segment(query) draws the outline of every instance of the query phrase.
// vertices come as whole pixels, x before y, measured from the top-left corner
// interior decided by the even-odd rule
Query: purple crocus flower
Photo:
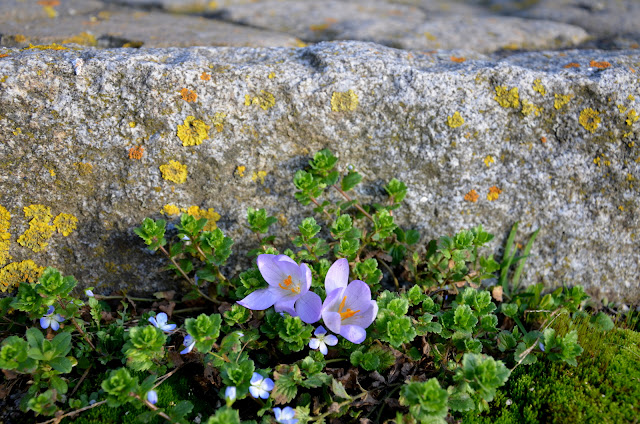
[[[165,332],[171,332],[176,328],[176,324],[167,324],[168,318],[167,313],[161,312],[156,315],[156,317],[151,317],[148,319],[151,324]]]
[[[285,255],[260,254],[257,259],[257,264],[261,274],[270,287],[256,290],[237,303],[251,310],[263,310],[275,305],[275,312],[286,312],[293,316],[298,316],[306,323],[310,324],[319,320],[322,306],[322,301],[318,295],[309,291],[312,279],[311,271],[305,263],[299,265],[293,260]]]
[[[377,303],[371,299],[371,292],[369,286],[363,281],[355,280],[348,284],[349,272],[349,265],[347,259],[336,260],[327,273],[325,284],[327,296],[322,306],[321,315],[326,326],[333,332],[341,335],[353,343],[360,344],[366,339],[366,329],[374,320],[378,311]]]
[[[59,323],[63,322],[65,319],[59,314],[54,314],[55,309],[53,305],[50,305],[47,311],[47,314],[40,319],[40,324],[43,329],[47,329],[50,326],[52,330],[57,331],[60,327]]]

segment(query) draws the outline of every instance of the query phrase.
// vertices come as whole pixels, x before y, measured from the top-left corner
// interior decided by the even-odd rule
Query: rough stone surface
[[[408,184],[409,194],[397,217],[403,225],[420,229],[425,239],[481,224],[497,236],[491,247],[498,250],[514,221],[521,221],[518,242],[523,243],[536,228],[541,229],[523,280],[557,285],[583,283],[592,294],[635,303],[640,302],[638,253],[640,153],[637,143],[640,123],[633,119],[638,108],[639,51],[571,51],[516,54],[499,60],[480,56],[462,61],[447,50],[429,54],[397,50],[370,43],[334,42],[296,49],[290,48],[89,49],[45,50],[0,49],[0,92],[0,204],[11,212],[11,253],[14,261],[30,258],[42,265],[54,265],[103,291],[125,288],[136,292],[167,288],[178,284],[162,271],[163,259],[149,254],[132,230],[146,216],[160,217],[164,205],[212,207],[223,216],[218,225],[237,241],[236,253],[251,247],[253,238],[243,226],[247,207],[264,207],[290,230],[312,211],[294,201],[292,178],[314,152],[328,146],[339,156],[342,172],[349,163],[365,176],[358,196],[367,201],[383,199],[382,184],[394,176]],[[65,212],[78,217],[78,229],[68,236],[54,235],[45,250],[35,253],[16,242],[29,226],[22,208],[35,204],[49,206],[53,216]],[[184,148],[175,131],[191,115],[211,126],[208,139],[198,146]],[[159,167],[174,159],[188,168],[187,182],[180,184],[163,179]],[[358,97],[351,110],[331,111],[332,95],[352,90]],[[198,94],[195,102],[184,101],[180,92],[184,87]],[[145,148],[141,159],[129,159],[129,150],[137,145]],[[464,199],[472,189],[480,195],[476,203]],[[286,244],[288,235],[278,226],[279,243]],[[488,200],[489,191],[501,189],[498,199]]]
[[[16,34],[22,34],[25,38],[21,44],[75,43],[87,45],[111,47],[178,47],[201,46],[235,46],[270,47],[274,46],[291,47],[300,45],[301,41],[287,34],[242,26],[197,16],[178,16],[164,13],[130,10],[117,10],[110,12],[103,11],[98,18],[82,20],[72,17],[42,20],[25,23],[6,23],[2,28],[4,45],[16,40]]]
[[[2,0],[0,3],[0,24],[4,25],[9,22],[28,22],[34,20],[47,18],[52,19],[56,17],[75,16],[91,13],[105,6],[102,2],[95,0],[61,0],[49,1],[45,0],[39,1],[31,0],[27,1],[23,0]],[[2,26],[0,26],[0,31],[2,31]]]

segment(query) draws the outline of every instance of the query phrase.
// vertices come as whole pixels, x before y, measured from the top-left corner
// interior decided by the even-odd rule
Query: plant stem
[[[140,396],[132,392],[130,395],[140,400],[150,409],[154,411],[158,411],[156,410],[160,409],[145,399],[140,398]],[[172,420],[166,413],[162,412],[158,412],[157,414],[161,417],[170,422],[174,423]]]
[[[357,396],[343,402],[338,405],[338,410],[344,406],[346,406],[352,403],[356,400],[361,398],[367,395],[369,393],[365,391]],[[318,421],[322,420],[332,414],[336,412],[335,411],[331,411],[329,412],[325,412],[324,414],[314,417],[309,420],[309,422]]]
[[[356,202],[355,204],[354,202],[354,206],[370,220],[373,222],[375,222],[372,216],[367,212]],[[351,197],[339,187],[337,185],[333,185],[334,188],[348,201],[352,201]]]
[[[91,405],[69,412],[65,414],[49,420],[44,422],[38,424],[55,424],[59,423],[62,419],[66,417],[70,417],[85,411],[102,405],[106,403],[106,400],[98,402],[97,402]]]
[[[182,365],[181,365],[179,366],[178,366],[173,370],[159,378],[156,383],[153,387],[154,389],[157,387],[174,374],[180,369]]]
[[[192,308],[187,308],[176,310],[173,311],[173,315],[177,315],[182,314],[189,312],[199,311],[207,309],[206,307],[190,307]]]
[[[175,259],[171,257],[167,251],[163,246],[159,246],[159,248],[170,260],[173,264],[187,281],[191,285],[196,288],[197,292],[204,298],[216,304],[222,303],[216,299],[214,299],[202,292],[192,279],[188,277],[188,276],[175,260]]]
[[[396,290],[400,291],[398,290],[400,289],[399,282],[395,276],[392,269],[382,260],[380,260],[380,263],[388,270],[392,277],[394,281],[394,284],[396,288]]]
[[[93,365],[92,363],[85,371],[81,377],[79,381],[76,385],[72,391],[68,396],[68,397],[72,397],[81,385],[83,381],[84,381]]]
[[[108,300],[125,299],[129,299],[134,301],[147,302],[155,302],[160,300],[162,299],[143,298],[127,296],[121,296],[115,295],[111,296],[95,295],[93,296],[98,300]]]
[[[315,198],[311,197],[310,196],[310,200],[318,207],[322,207],[321,206]],[[332,218],[330,214],[323,208],[323,211],[326,216],[330,219]]]

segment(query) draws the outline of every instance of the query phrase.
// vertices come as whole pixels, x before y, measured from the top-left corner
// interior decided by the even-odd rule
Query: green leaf
[[[107,402],[112,406],[115,406],[132,401],[134,399],[128,395],[131,392],[137,392],[138,385],[138,381],[137,377],[132,377],[128,370],[125,368],[119,368],[119,369],[111,371],[108,378],[104,380],[101,384],[102,389],[109,395],[111,402]]]
[[[597,330],[604,331],[608,331],[612,330],[615,326],[611,318],[604,312],[600,312],[591,318],[591,322]]]
[[[277,367],[273,374],[274,376],[274,387],[271,395],[277,404],[285,404],[291,402],[296,395],[298,390],[298,385],[301,385],[303,379],[302,374],[298,366],[296,365],[290,366],[282,365]]]
[[[448,415],[448,395],[447,391],[441,388],[437,379],[433,378],[424,382],[412,382],[405,385],[401,388],[400,405],[408,406],[411,415],[422,422],[435,423],[440,423],[444,424],[446,422],[444,418]]]
[[[186,415],[190,413],[193,408],[193,404],[188,401],[180,401],[175,407],[168,411],[168,415],[175,421],[180,421],[184,419]]]
[[[212,314],[208,316],[204,314],[200,314],[196,319],[192,318],[185,319],[185,327],[188,333],[193,337],[196,342],[196,347],[200,352],[205,353],[209,351],[219,336],[222,318],[219,314]]]
[[[457,369],[455,379],[458,381],[464,381],[483,399],[488,402],[492,401],[495,396],[496,390],[505,383],[511,373],[501,361],[497,361],[491,357],[470,353],[465,353],[462,362],[462,367]]]
[[[71,349],[71,334],[67,332],[63,332],[56,335],[51,341],[52,346],[56,356],[64,356],[68,354]]]
[[[265,209],[261,209],[257,210],[250,207],[247,210],[247,220],[250,227],[251,231],[264,234],[268,232],[270,226],[277,222],[277,218],[272,216],[268,216]]]
[[[313,217],[305,218],[299,226],[299,228],[301,235],[305,241],[309,240],[317,234],[321,229],[320,225],[317,225],[316,221]]]
[[[341,184],[342,190],[346,192],[350,190],[354,187],[359,183],[361,182],[362,178],[362,176],[358,173],[354,171],[350,171],[347,175],[343,177]]]
[[[72,363],[68,358],[64,357],[56,357],[48,361],[48,363],[52,368],[61,373],[70,373],[72,370]]]
[[[214,415],[209,417],[205,424],[239,424],[241,423],[238,411],[228,406],[224,406],[217,409]]]
[[[409,245],[417,244],[420,239],[420,233],[416,230],[410,229],[405,232],[406,242]]]
[[[394,203],[399,203],[403,200],[407,193],[407,188],[405,184],[397,179],[393,178],[384,188],[387,193]]]
[[[332,377],[331,380],[331,389],[335,396],[342,399],[349,400],[351,399],[351,397],[346,391],[346,390],[341,382],[336,379]]]
[[[512,318],[516,316],[518,312],[518,305],[513,303],[503,303],[501,306],[502,313],[507,316]]]
[[[27,342],[18,336],[8,336],[2,343],[0,351],[0,368],[10,370],[18,369],[21,363],[27,360],[28,355],[27,351],[29,346]]]
[[[510,331],[502,330],[498,335],[497,345],[499,350],[502,352],[513,349],[517,345],[517,341]]]
[[[321,175],[327,175],[334,167],[338,160],[329,149],[323,149],[315,154],[313,160],[309,161],[310,167],[316,172]]]
[[[454,329],[463,333],[468,334],[472,333],[473,330],[478,321],[469,306],[465,304],[457,306],[454,312]]]

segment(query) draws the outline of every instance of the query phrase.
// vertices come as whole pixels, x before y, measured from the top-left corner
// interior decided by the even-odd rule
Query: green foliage
[[[373,291],[377,291],[381,285],[379,283],[383,276],[382,271],[378,267],[378,261],[374,258],[368,258],[362,262],[356,263],[353,269],[355,276],[360,280],[365,282],[371,287]]]
[[[287,315],[278,323],[278,335],[280,339],[277,347],[285,353],[296,352],[302,350],[309,340],[313,331],[313,327],[302,322],[300,318]]]
[[[219,336],[222,318],[219,314],[212,314],[208,316],[204,314],[200,314],[196,319],[192,318],[186,319],[184,324],[187,331],[193,338],[196,342],[196,349],[203,353],[209,352]]]
[[[135,233],[144,240],[145,243],[153,252],[162,246],[166,245],[166,239],[164,238],[166,229],[166,220],[154,220],[149,218],[145,218],[141,226],[134,229]]]
[[[401,390],[400,403],[409,407],[411,415],[424,424],[439,423],[446,423],[445,419],[448,411],[448,394],[446,390],[442,389],[437,379],[433,378],[423,382],[414,382],[404,385]]]
[[[397,179],[393,178],[389,182],[384,188],[393,203],[401,203],[404,199],[407,193],[407,188],[405,184]]]
[[[375,213],[374,218],[374,232],[372,238],[373,241],[383,240],[391,236],[397,227],[398,226],[394,223],[394,219],[391,215],[388,210],[383,209]]]
[[[246,323],[250,317],[250,310],[238,304],[233,304],[230,310],[224,311],[223,315],[226,325],[232,326]]]
[[[362,347],[352,352],[350,356],[350,361],[353,366],[359,366],[368,371],[375,371],[382,372],[391,367],[395,362],[395,357],[390,350],[378,345],[374,345],[366,349]]]
[[[28,357],[27,351],[28,345],[25,340],[17,336],[11,336],[2,341],[0,352],[0,368],[10,370],[17,370],[22,369],[22,372],[26,372],[36,364],[32,361],[31,365],[27,364],[24,364]]]
[[[214,415],[209,417],[205,424],[239,424],[241,423],[238,411],[234,409],[227,406],[222,406],[224,407],[218,409]]]
[[[485,401],[488,402],[492,401],[495,396],[496,390],[506,382],[511,373],[501,361],[496,361],[495,358],[469,353],[463,355],[462,366],[456,370],[455,380],[466,385]]]
[[[397,294],[386,291],[378,297],[378,303],[379,309],[377,317],[374,323],[377,332],[381,340],[388,342],[393,347],[400,347],[402,344],[411,342],[416,337],[417,333],[410,317],[406,315],[409,307],[409,302]]]
[[[561,360],[573,366],[577,365],[576,357],[580,355],[584,350],[578,345],[578,335],[576,330],[571,331],[563,337],[558,337],[555,330],[553,328],[549,328],[544,331],[543,344],[546,352],[550,360]]]
[[[127,365],[132,369],[138,371],[146,370],[152,367],[154,363],[160,361],[164,355],[164,345],[167,338],[163,331],[151,325],[143,327],[135,327],[131,328],[128,334],[128,339],[122,349],[122,353],[127,357]]]
[[[212,231],[208,231],[202,232],[200,236],[201,248],[205,256],[207,262],[217,266],[225,265],[227,260],[231,254],[231,248],[234,242],[231,238],[225,236],[219,228]]]
[[[103,381],[101,385],[102,389],[108,394],[107,402],[110,407],[116,407],[129,402],[133,401],[133,397],[129,396],[131,392],[137,392],[139,386],[138,377],[132,377],[127,368],[119,368],[119,369],[111,371],[108,378]]]
[[[277,222],[277,218],[272,216],[268,216],[265,209],[261,209],[257,210],[250,207],[247,210],[247,220],[251,231],[258,233],[264,234],[268,232],[270,226]]]

